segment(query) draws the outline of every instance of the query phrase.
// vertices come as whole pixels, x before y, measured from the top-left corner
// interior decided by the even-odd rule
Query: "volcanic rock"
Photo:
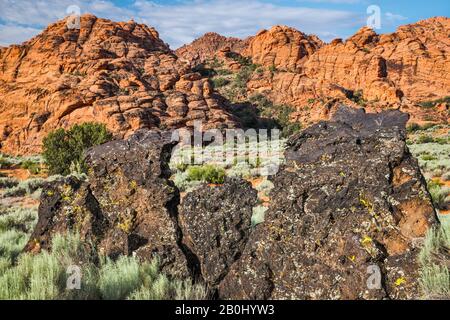
[[[162,267],[168,274],[183,277],[189,276],[195,268],[195,259],[192,259],[187,248],[181,244],[181,235],[178,225],[177,206],[179,202],[179,191],[169,179],[170,173],[168,163],[173,145],[170,141],[171,136],[154,132],[138,132],[127,140],[113,141],[94,148],[88,152],[86,161],[89,168],[89,180],[83,183],[71,177],[68,181],[49,186],[43,192],[39,209],[39,220],[28,244],[26,250],[35,250],[36,246],[46,249],[50,246],[50,239],[57,232],[75,231],[80,233],[82,239],[95,245],[97,250],[113,258],[118,256],[134,254],[143,259],[148,260],[158,257]]]
[[[205,281],[212,286],[217,285],[227,273],[232,264],[238,259],[243,251],[251,230],[252,208],[257,205],[257,193],[248,182],[242,180],[228,179],[223,186],[210,186],[206,185],[188,194],[181,203],[179,211],[179,218],[184,242],[198,258],[200,262],[201,272]]]
[[[270,195],[272,200],[264,222],[256,227],[249,239],[244,252],[221,283],[219,289],[219,297],[226,299],[381,299],[389,298],[404,299],[418,298],[417,256],[419,244],[428,230],[436,221],[434,210],[417,162],[410,154],[405,142],[405,125],[409,117],[398,111],[388,111],[378,114],[367,114],[362,110],[353,111],[347,108],[340,108],[331,122],[321,122],[292,137],[289,141],[286,152],[286,163],[272,179],[275,186]]]

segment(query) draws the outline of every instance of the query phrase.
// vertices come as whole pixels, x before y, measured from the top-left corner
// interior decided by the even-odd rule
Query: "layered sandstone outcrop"
[[[229,48],[227,49],[233,52],[240,53],[247,47],[250,38],[242,40],[237,38],[223,36],[213,32],[209,32],[189,44],[182,46],[174,52],[180,57],[190,62],[194,66],[203,63],[207,60],[211,59],[215,56],[217,52]]]
[[[0,130],[1,144],[0,151],[10,153],[32,153],[40,151],[42,138],[50,131],[58,127],[67,127],[75,123],[93,121],[106,123],[109,129],[119,137],[124,137],[142,128],[175,128],[189,126],[197,119],[203,120],[205,127],[234,126],[233,120],[221,107],[212,94],[213,90],[208,80],[193,72],[188,65],[180,60],[159,37],[156,30],[133,21],[117,23],[90,15],[83,15],[80,29],[69,29],[65,20],[52,24],[39,35],[23,44],[0,49]]]
[[[315,36],[309,36],[293,28],[282,26],[276,26],[268,30],[262,30],[251,40],[243,55],[251,56],[253,63],[269,67],[273,67],[279,70],[288,71],[299,73],[303,73],[303,65],[310,57],[314,53],[323,45],[323,42]]]
[[[372,30],[366,27],[360,30],[346,41],[335,41],[328,45],[321,48],[306,64],[306,73],[308,77],[317,81],[316,90],[322,90],[324,95],[330,92],[326,88],[334,85],[353,90],[361,90],[365,99],[370,101],[379,100],[391,103],[400,102],[404,97],[409,100],[417,102],[439,98],[450,94],[450,41],[448,36],[450,31],[450,18],[432,18],[415,24],[402,26],[395,32],[391,34],[378,35]]]
[[[262,72],[254,73],[247,83],[248,96],[261,92],[277,104],[288,104],[296,107],[298,111],[296,115],[297,120],[308,123],[323,119],[329,119],[335,106],[328,105],[335,99],[355,107],[362,105],[374,112],[389,108],[401,109],[411,115],[411,121],[417,122],[426,121],[446,122],[449,118],[449,106],[445,104],[435,108],[424,109],[418,105],[423,102],[436,100],[450,95],[450,44],[448,36],[450,32],[450,19],[445,17],[436,17],[413,24],[402,26],[394,33],[380,35],[365,26],[347,40],[337,39],[326,45],[316,37],[306,35],[295,29],[283,26],[276,26],[268,30],[263,30],[249,40],[246,48],[238,52],[252,59],[253,63],[261,65],[266,69]],[[209,58],[221,56],[220,52],[210,53]]]

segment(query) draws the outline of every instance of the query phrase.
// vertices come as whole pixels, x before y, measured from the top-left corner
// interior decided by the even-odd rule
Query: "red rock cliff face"
[[[121,138],[141,128],[174,128],[192,125],[195,119],[202,119],[207,127],[235,126],[231,116],[224,111],[212,95],[213,91],[208,81],[195,73],[173,53],[159,37],[155,29],[132,21],[117,23],[90,15],[81,17],[81,28],[69,30],[64,20],[49,26],[43,33],[23,44],[0,49],[0,122],[1,152],[14,153],[32,153],[40,151],[42,138],[50,131],[58,127],[68,127],[76,123],[95,121],[106,123],[109,129]]]
[[[295,29],[284,26],[276,26],[268,30],[260,31],[250,42],[247,49],[244,54],[251,57],[253,62],[265,66],[274,67],[280,70],[302,73],[303,69],[303,65],[310,57],[314,53],[323,45],[323,42],[315,36],[309,36]]]
[[[379,35],[369,28],[363,28],[347,40],[337,39],[326,45],[316,37],[306,35],[295,29],[283,26],[276,26],[268,30],[261,31],[254,37],[249,39],[247,47],[238,52],[252,58],[253,63],[265,66],[265,72],[254,73],[247,85],[248,95],[263,93],[276,103],[289,104],[298,108],[299,114],[298,119],[305,122],[315,121],[330,117],[330,104],[321,102],[311,105],[310,101],[343,101],[349,105],[359,106],[349,98],[357,94],[368,110],[379,111],[385,108],[398,108],[411,114],[411,121],[419,122],[426,118],[432,118],[437,121],[448,121],[448,106],[444,105],[432,110],[426,110],[417,106],[421,102],[435,100],[450,95],[450,19],[445,17],[437,17],[400,27],[395,33]],[[209,57],[220,56],[220,52],[213,52]]]
[[[337,41],[323,47],[310,58],[306,64],[306,73],[309,78],[316,80],[316,89],[320,90],[327,95],[327,86],[336,85],[353,90],[362,90],[366,100],[380,100],[392,103],[399,102],[404,97],[412,101],[421,101],[441,97],[449,94],[450,82],[450,18],[434,18],[411,25],[402,26],[396,32],[391,34],[379,35],[369,28],[364,28],[345,42]]]
[[[209,32],[192,42],[191,44],[185,45],[176,50],[176,54],[180,57],[190,62],[194,66],[204,62],[209,59],[213,58],[217,53],[219,51],[225,49],[229,49],[230,51],[240,53],[247,47],[250,38],[243,40],[236,38],[223,36],[213,32]]]

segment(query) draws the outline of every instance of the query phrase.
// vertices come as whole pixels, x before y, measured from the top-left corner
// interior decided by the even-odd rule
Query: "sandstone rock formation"
[[[306,65],[308,77],[314,79],[318,82],[316,89],[322,87],[327,95],[327,87],[334,85],[353,90],[362,90],[365,100],[381,100],[389,103],[400,102],[403,97],[416,102],[430,100],[450,95],[450,42],[448,36],[450,29],[450,18],[433,18],[410,25],[400,27],[395,33],[379,35],[367,27],[363,28],[346,41],[336,41],[324,47],[311,57]]]
[[[139,129],[190,127],[195,119],[202,119],[206,127],[234,126],[234,121],[221,107],[212,94],[213,90],[208,80],[193,72],[188,65],[180,60],[159,37],[156,30],[133,21],[118,23],[84,14],[81,18],[81,29],[69,29],[65,20],[51,25],[39,35],[21,45],[15,45],[0,50],[0,132],[1,142],[0,151],[10,153],[39,153],[42,138],[50,131],[58,127],[67,127],[75,123],[93,121],[106,123],[109,129],[119,137],[125,137]]]
[[[303,66],[310,56],[318,50],[324,44],[321,40],[314,36],[309,36],[293,28],[282,26],[276,26],[268,30],[262,30],[251,40],[243,55],[251,56],[253,63],[269,67],[274,67],[279,70],[288,71],[299,73],[303,72]]]
[[[229,179],[221,186],[206,185],[180,199],[179,191],[169,179],[168,161],[174,144],[168,139],[169,135],[152,132],[140,132],[123,141],[114,141],[88,151],[89,180],[85,182],[70,180],[66,183],[49,186],[43,193],[39,210],[39,221],[26,250],[47,248],[53,233],[76,230],[87,240],[108,255],[134,254],[143,259],[160,258],[165,272],[175,276],[202,279],[223,299],[403,299],[418,298],[417,253],[425,233],[436,221],[434,209],[416,160],[409,153],[405,140],[405,126],[408,116],[398,111],[388,111],[378,114],[366,114],[363,110],[340,108],[331,122],[321,122],[292,137],[285,152],[286,162],[271,179],[275,186],[270,195],[270,204],[264,222],[251,229],[251,209],[257,205],[257,196],[250,184],[241,180]]]
[[[403,299],[418,298],[417,267],[417,242],[435,222],[435,213],[416,160],[409,153],[405,144],[405,126],[408,116],[397,111],[389,111],[378,114],[365,114],[363,110],[353,111],[346,108],[338,110],[332,122],[321,122],[303,131],[289,140],[286,152],[286,165],[272,178],[275,186],[270,195],[272,200],[264,222],[253,232],[241,257],[220,285],[220,297],[230,299],[377,299],[390,298]],[[380,289],[369,288],[367,282],[374,269],[379,271]]]
[[[436,100],[450,95],[450,45],[448,35],[450,31],[450,19],[445,17],[437,17],[400,27],[395,33],[379,35],[369,28],[364,27],[347,40],[337,39],[326,45],[315,36],[308,36],[292,28],[280,26],[261,31],[255,36],[249,39],[247,47],[236,52],[250,57],[254,63],[267,67],[264,72],[255,73],[247,84],[248,96],[261,92],[277,104],[288,104],[297,108],[296,119],[304,123],[313,123],[324,119],[328,121],[339,102],[356,107],[361,104],[374,113],[386,109],[399,109],[411,115],[411,121],[418,122],[428,121],[449,122],[449,106],[445,105],[440,108],[425,109],[419,106],[420,102]],[[214,53],[203,51],[203,60],[221,56],[220,52]],[[193,53],[197,51],[194,42],[189,49]],[[331,107],[334,98],[338,103]],[[203,43],[208,39],[203,39],[202,47],[207,46]],[[184,52],[184,56],[190,56]]]
[[[213,32],[209,32],[194,41],[190,44],[181,47],[175,51],[178,56],[190,62],[192,66],[195,66],[213,58],[220,50],[228,49],[233,52],[240,53],[247,47],[250,38],[242,40],[237,38],[223,36]]]

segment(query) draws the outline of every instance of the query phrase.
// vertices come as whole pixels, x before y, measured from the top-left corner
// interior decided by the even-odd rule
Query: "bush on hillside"
[[[86,123],[79,125],[75,125],[68,130],[61,128],[49,133],[43,142],[43,155],[48,167],[50,174],[57,174],[66,175],[70,174],[71,167],[74,163],[78,163],[85,172],[84,161],[84,153],[88,148],[99,145],[111,140],[112,136],[104,124],[94,123]]]

